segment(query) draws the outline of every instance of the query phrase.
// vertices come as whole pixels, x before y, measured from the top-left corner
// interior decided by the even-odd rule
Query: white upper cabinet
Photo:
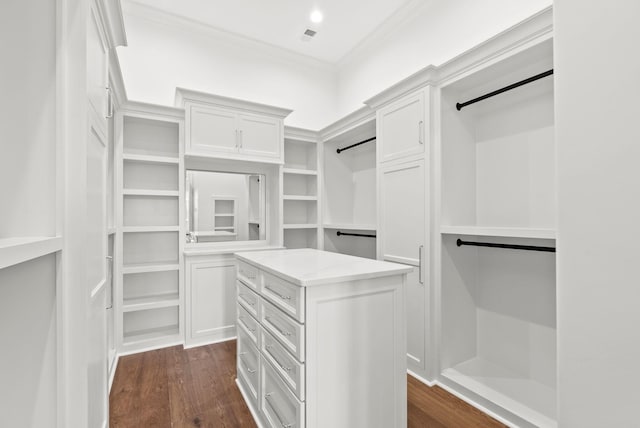
[[[231,159],[277,163],[284,163],[284,118],[292,111],[290,110],[178,88],[176,99],[177,105],[185,108],[186,121],[185,154]]]
[[[426,108],[425,100],[429,98],[429,87],[404,97],[389,105],[378,110],[377,117],[378,129],[377,134],[379,138],[379,156],[381,163],[412,155],[420,155],[424,152],[424,148],[427,143],[426,138],[428,126],[425,115]]]

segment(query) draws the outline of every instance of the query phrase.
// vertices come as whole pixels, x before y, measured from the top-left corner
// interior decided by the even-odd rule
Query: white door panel
[[[422,91],[381,109],[378,113],[378,135],[380,143],[380,161],[384,162],[403,157],[423,153],[425,145],[425,131],[427,125],[425,121],[425,95]]]

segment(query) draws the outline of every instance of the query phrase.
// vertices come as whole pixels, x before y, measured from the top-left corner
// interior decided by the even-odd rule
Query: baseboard
[[[435,381],[430,381],[418,375],[414,372],[408,369],[407,372],[409,375],[422,383],[430,387],[436,386],[437,382]]]
[[[261,421],[258,413],[251,403],[251,402],[248,398],[247,394],[246,394],[242,385],[236,377],[235,382],[246,404],[249,409],[254,421],[259,428],[265,428]]]
[[[117,369],[120,355],[116,352],[116,354],[114,358],[114,361],[112,365],[109,377],[109,384],[108,390],[109,394],[110,394],[113,383]]]
[[[215,344],[229,341],[238,339],[236,335],[232,336],[213,340],[205,340],[193,342],[189,344],[185,343],[184,348],[185,349],[189,349],[202,346]]]

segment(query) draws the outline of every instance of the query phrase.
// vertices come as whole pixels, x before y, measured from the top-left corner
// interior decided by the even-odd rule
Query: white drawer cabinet
[[[178,88],[177,93],[177,104],[185,109],[185,154],[191,155],[276,163],[283,163],[284,129],[284,118],[292,111],[285,109]]]
[[[308,249],[242,253],[238,253],[238,304],[238,384],[259,425],[268,427],[333,428],[406,428],[406,407],[405,278],[411,267]],[[258,395],[254,393],[255,385],[248,376],[254,369],[259,376]],[[256,338],[258,342],[259,365],[253,368],[253,352]],[[257,294],[244,282],[249,276],[257,288]]]

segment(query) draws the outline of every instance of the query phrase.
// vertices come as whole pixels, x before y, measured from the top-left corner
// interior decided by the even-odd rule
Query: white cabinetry
[[[314,428],[333,427],[401,428],[407,426],[404,306],[405,274],[411,269],[400,265],[309,249],[238,253],[238,337],[237,380],[243,395],[254,415],[263,426],[278,428],[289,426]]]
[[[186,128],[185,137],[185,148],[186,154],[232,159],[279,163],[283,163],[284,118],[292,111],[285,109],[197,92],[179,88],[176,93],[176,103],[185,109]]]
[[[189,347],[231,339],[236,336],[236,265],[235,258],[231,255],[216,255],[212,256],[186,256],[186,284],[185,295],[186,331],[185,346]]]
[[[430,128],[425,115],[426,103],[430,98],[430,91],[428,87],[424,90],[418,91],[382,108],[377,111],[379,158],[380,162],[385,162],[412,155],[420,155],[425,151],[426,135]]]

